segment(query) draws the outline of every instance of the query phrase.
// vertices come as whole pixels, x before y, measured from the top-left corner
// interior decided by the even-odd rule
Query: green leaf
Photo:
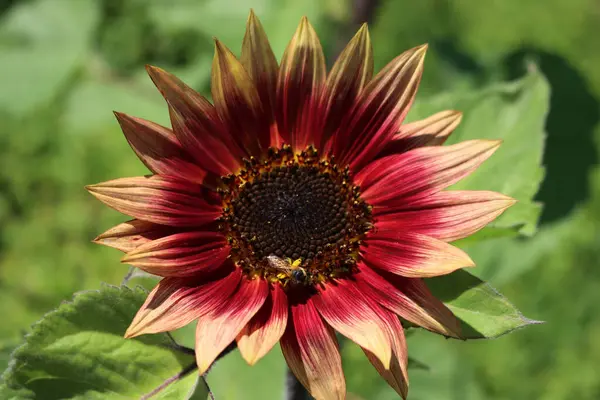
[[[451,189],[470,190],[490,190],[499,192],[515,198],[519,201],[489,226],[512,237],[516,233],[529,236],[535,232],[541,208],[533,199],[538,190],[544,175],[544,169],[541,165],[545,135],[544,127],[549,107],[549,87],[547,81],[534,67],[529,74],[522,79],[514,82],[493,85],[487,88],[473,92],[448,93],[418,102],[411,112],[411,119],[419,119],[445,109],[455,109],[463,112],[463,119],[460,125],[448,140],[449,144],[475,139],[501,139],[503,143],[495,154],[489,159],[473,174],[457,184]]]
[[[207,399],[208,389],[206,382],[202,376],[198,376],[196,379],[196,382],[192,392],[188,396],[187,400],[203,400]]]
[[[23,2],[11,9],[1,27],[0,34],[0,85],[0,109],[5,109],[16,114],[22,114],[51,101],[63,87],[78,67],[82,66],[87,56],[87,49],[99,16],[97,2],[70,0],[39,0],[34,2]]]
[[[494,338],[505,334],[528,325],[542,323],[524,317],[515,306],[508,301],[505,297],[490,285],[464,270],[460,270],[451,274],[426,280],[427,284],[435,296],[444,302],[448,307],[462,322],[462,334],[465,339]]]
[[[13,352],[11,364],[3,376],[5,384],[12,390],[26,391],[36,398],[51,399],[137,399],[152,392],[166,381],[194,364],[194,357],[170,349],[170,339],[165,335],[146,335],[133,339],[123,339],[123,333],[148,294],[142,288],[130,289],[126,287],[105,286],[100,290],[77,293],[72,302],[64,303],[33,326],[31,333],[27,335],[25,343]],[[193,371],[184,378],[177,380],[156,394],[153,399],[187,398],[194,386],[197,376]]]

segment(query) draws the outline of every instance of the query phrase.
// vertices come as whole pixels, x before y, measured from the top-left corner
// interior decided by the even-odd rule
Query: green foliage
[[[64,303],[33,326],[31,333],[26,336],[25,344],[15,350],[10,366],[4,377],[5,383],[15,390],[27,390],[29,395],[36,398],[53,399],[111,399],[138,398],[153,391],[165,381],[195,363],[194,357],[177,352],[169,347],[173,342],[165,335],[148,335],[133,339],[124,339],[123,334],[135,314],[145,299],[147,293],[143,290],[106,286],[98,291],[81,292],[75,296],[72,302]],[[197,377],[192,373],[188,378],[177,381],[152,398],[184,398],[191,390]]]
[[[0,27],[0,84],[0,109],[23,115],[52,100],[60,89],[67,85],[69,79],[82,64],[87,54],[89,44],[98,15],[98,10],[95,2],[89,1],[57,0],[42,0],[34,2],[21,3],[9,10]]]
[[[463,112],[463,119],[460,125],[448,140],[449,144],[475,139],[487,139],[502,140],[502,144],[495,154],[482,165],[475,173],[452,187],[458,190],[493,190],[515,198],[518,202],[487,227],[495,233],[502,229],[509,232],[513,229],[521,234],[532,235],[535,231],[540,211],[540,205],[533,200],[543,178],[544,171],[541,165],[544,139],[544,126],[549,107],[549,90],[547,82],[535,68],[529,75],[519,81],[503,84],[496,84],[486,88],[472,91],[451,92],[417,102],[411,113],[411,118],[423,117],[445,109],[455,109]],[[487,236],[486,232],[482,232],[480,237]]]
[[[427,281],[429,287],[435,296],[444,302],[450,309],[462,322],[462,337],[466,339],[493,338],[500,336],[522,327],[539,322],[531,320],[525,317],[501,294],[488,284],[464,270],[460,270],[449,275],[433,278]]]

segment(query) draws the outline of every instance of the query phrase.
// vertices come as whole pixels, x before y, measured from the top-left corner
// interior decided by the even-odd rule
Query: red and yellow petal
[[[241,164],[241,158],[248,155],[236,143],[232,135],[238,132],[228,132],[221,122],[217,112],[211,103],[198,93],[185,84],[173,75],[157,67],[147,66],[147,70],[152,80],[160,91],[167,102],[169,109],[173,131],[182,145],[194,159],[197,164],[203,169],[219,176],[223,176],[238,170]]]
[[[136,154],[151,172],[156,174],[173,176],[177,178],[190,181],[198,184],[202,184],[207,173],[195,163],[192,156],[185,150],[175,135],[171,130],[149,121],[134,117],[121,113],[115,112],[116,117],[127,140]]]
[[[291,313],[286,330],[280,342],[283,354],[291,371],[316,400],[338,400],[345,399],[346,393],[346,386],[338,344],[333,330],[322,319],[311,300],[304,303],[291,306]]]
[[[243,41],[240,61],[243,66],[254,83],[266,112],[271,120],[274,118],[273,112],[276,102],[276,91],[279,67],[276,59],[262,25],[252,10],[248,18],[245,35]]]
[[[125,252],[129,252],[146,243],[175,232],[172,228],[162,225],[155,224],[150,222],[135,219],[120,224],[110,229],[96,237],[93,242],[117,249]]]
[[[166,277],[195,277],[205,275],[213,272],[223,265],[229,255],[230,249],[224,236],[215,232],[194,232],[177,233],[143,244],[123,257],[122,262],[136,266],[151,274]]]
[[[200,186],[162,176],[157,175],[148,177],[121,178],[85,187],[89,192],[104,203],[118,211],[132,217],[157,224],[181,227],[199,226],[212,222],[221,215],[221,209],[215,194]],[[206,200],[213,198],[210,203]]]
[[[225,128],[239,145],[248,154],[260,158],[263,149],[269,148],[270,143],[270,127],[271,119],[267,111],[268,104],[263,104],[254,83],[240,61],[235,56],[224,44],[216,39],[211,79],[211,90],[215,108]]]
[[[407,278],[392,274],[387,274],[381,271],[377,273],[364,264],[359,266],[360,270],[355,276],[359,289],[367,296],[404,319],[416,325],[445,336],[460,337],[460,323],[449,309],[428,290],[423,280]]]
[[[419,147],[442,145],[459,124],[462,118],[462,113],[451,110],[437,113],[425,119],[412,122],[401,126],[399,131],[380,153],[377,158],[395,154],[400,154]]]
[[[371,161],[385,146],[399,130],[413,100],[422,74],[424,58],[427,46],[420,46],[407,51],[392,61],[365,87],[353,108],[348,111],[333,139],[333,153],[340,164],[349,165],[353,172],[357,172]]]
[[[395,230],[383,230],[376,224],[375,232],[369,235],[361,251],[363,258],[368,265],[386,271],[406,277],[415,278],[433,277],[448,274],[458,269],[475,266],[473,262],[466,253],[458,248],[440,240],[416,233],[405,233]]]
[[[390,312],[384,311],[381,316],[386,322],[389,339],[392,344],[392,358],[389,366],[385,366],[375,355],[368,350],[364,348],[363,349],[368,359],[379,373],[398,394],[405,400],[408,393],[408,354],[406,341],[403,328],[397,317]]]
[[[217,357],[236,337],[243,328],[261,307],[268,295],[268,283],[263,279],[259,278],[251,280],[242,279],[236,292],[225,302],[219,307],[206,314],[201,315],[198,320],[196,332],[196,358],[198,369],[201,375],[205,373]]]
[[[340,124],[349,109],[353,107],[365,86],[370,82],[373,72],[373,56],[371,43],[367,24],[363,25],[342,52],[333,66],[327,78],[323,106],[327,115],[323,135],[317,148],[323,148]]]
[[[300,151],[310,144],[319,145],[314,141],[322,129],[323,115],[320,105],[321,94],[325,85],[326,73],[325,59],[321,45],[316,33],[306,17],[303,17],[292,39],[288,45],[283,55],[279,71],[277,90],[277,105],[276,116],[279,134],[283,137],[284,141],[291,145],[293,149]]]
[[[318,294],[313,299],[315,306],[326,322],[336,330],[356,343],[374,354],[387,369],[390,364],[392,349],[386,332],[385,323],[380,316],[383,311],[378,305],[360,292],[354,282],[343,280],[331,282],[318,289]]]
[[[484,161],[494,153],[501,142],[489,140],[472,140],[449,146],[438,146],[418,148],[402,154],[385,157],[374,161],[356,175],[355,183],[361,186],[361,198],[374,207],[384,207],[395,202],[420,199],[431,195],[457,182],[471,173]]]
[[[516,200],[496,192],[486,191],[446,191],[413,201],[400,201],[396,204],[388,202],[384,207],[374,207],[374,214],[379,216],[377,225],[379,229],[389,231],[404,231],[422,234],[448,242],[454,241],[471,235],[484,227],[516,202]]]
[[[163,278],[150,294],[134,318],[125,334],[126,339],[144,334],[155,333],[174,330],[182,327],[204,315],[220,307],[226,302],[237,287],[241,278],[241,271],[231,265],[227,275],[215,280],[207,282],[199,282],[185,278]]]
[[[242,356],[248,364],[252,365],[268,353],[275,344],[279,341],[285,330],[288,318],[288,305],[287,296],[280,285],[276,284],[270,288],[270,293],[262,307],[241,331],[236,338],[238,347]]]

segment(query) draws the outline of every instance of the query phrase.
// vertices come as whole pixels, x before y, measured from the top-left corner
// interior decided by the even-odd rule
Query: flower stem
[[[313,398],[311,397],[303,386],[297,379],[291,370],[288,367],[286,370],[286,379],[285,396],[285,400],[309,400]]]

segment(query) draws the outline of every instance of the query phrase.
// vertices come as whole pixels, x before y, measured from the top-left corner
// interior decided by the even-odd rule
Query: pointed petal
[[[268,284],[264,279],[258,278],[252,280],[242,279],[238,290],[232,295],[230,299],[212,312],[199,317],[196,333],[196,359],[200,375],[204,374],[220,353],[228,346],[262,306],[268,294]]]
[[[421,234],[385,230],[381,230],[376,223],[375,232],[367,238],[362,250],[363,257],[368,265],[406,277],[416,278],[431,277],[448,274],[458,269],[475,266],[473,262],[465,252],[445,242]]]
[[[415,148],[427,146],[438,146],[443,144],[459,124],[462,118],[462,113],[451,110],[437,113],[425,119],[402,125],[399,131],[378,156],[378,158],[394,154],[400,154]]]
[[[221,266],[228,257],[230,249],[224,236],[215,232],[183,232],[157,239],[140,246],[125,256],[121,262],[136,266],[151,274],[167,277],[192,277],[213,272]]]
[[[356,175],[355,183],[361,186],[362,198],[374,207],[382,207],[404,199],[416,200],[433,194],[457,182],[472,173],[478,166],[495,152],[501,142],[488,140],[472,140],[449,146],[439,146],[418,148],[402,154],[385,157],[374,161]]]
[[[243,41],[240,61],[257,88],[260,97],[264,108],[272,118],[276,100],[276,89],[278,74],[278,64],[262,25],[251,9],[247,23],[246,32]]]
[[[241,148],[245,149],[246,153],[259,158],[262,153],[261,149],[266,149],[270,142],[270,117],[268,113],[268,104],[263,105],[256,87],[245,69],[232,52],[220,41],[216,40],[212,71],[211,88],[212,95],[216,110],[226,128]]]
[[[291,307],[291,313],[286,330],[281,340],[281,348],[288,365],[291,370],[314,398],[321,400],[340,400],[345,399],[346,391],[345,379],[343,373],[340,352],[334,332],[320,317],[311,300],[309,300],[304,304],[299,304]]]
[[[414,324],[434,332],[453,337],[460,337],[460,325],[457,319],[445,305],[431,294],[421,279],[413,279],[401,277],[393,274],[377,273],[365,265],[360,265],[360,272],[355,275],[360,290],[367,296],[383,306],[397,314],[402,318]]]
[[[237,336],[237,344],[241,354],[248,364],[252,365],[269,352],[274,345],[279,341],[285,330],[287,324],[288,314],[288,304],[286,295],[280,286],[277,284],[271,287],[269,296],[266,300],[263,306]]]
[[[190,282],[190,278],[163,278],[151,293],[134,318],[125,334],[126,339],[144,334],[155,333],[169,331],[180,328],[219,307],[225,302],[237,287],[241,277],[241,271],[231,265],[227,275],[211,281],[202,283]]]
[[[89,192],[104,203],[120,212],[142,220],[164,225],[175,226],[198,226],[214,221],[221,213],[220,207],[216,201],[216,194],[212,194],[214,201],[210,204],[205,200],[212,195],[200,186],[182,181],[178,181],[165,177],[157,175],[148,177],[121,178],[86,187]]]
[[[131,251],[139,246],[148,242],[173,233],[173,229],[162,225],[158,225],[150,222],[135,219],[120,224],[110,229],[96,237],[93,242],[117,249],[126,252]]]
[[[187,153],[171,130],[149,121],[115,112],[116,117],[127,140],[134,151],[151,172],[162,175],[169,175],[196,183],[201,185],[207,173],[195,163],[192,156]]]
[[[201,168],[220,176],[235,172],[239,169],[241,160],[246,154],[237,146],[230,133],[225,130],[215,109],[206,99],[181,81],[173,75],[157,67],[147,66],[147,72],[168,103],[174,133],[182,145],[195,160]]]
[[[484,227],[517,201],[499,193],[488,191],[448,191],[436,193],[428,197],[412,201],[401,201],[395,204],[388,203],[385,207],[374,207],[374,215],[382,215],[378,222],[378,227],[383,230],[411,232],[422,234],[448,242],[454,241],[471,235]]]
[[[317,136],[321,133],[323,115],[319,106],[321,94],[325,83],[326,71],[324,54],[319,40],[316,33],[306,17],[303,17],[293,37],[283,55],[279,72],[277,91],[278,106],[277,119],[278,129],[284,140],[296,150],[302,150],[309,144],[318,144]]]
[[[413,101],[422,73],[426,46],[420,46],[407,51],[399,56],[391,62],[365,87],[355,105],[346,115],[333,139],[333,152],[337,159],[342,165],[348,164],[353,172],[358,171],[376,156],[392,138],[399,129]]]
[[[392,352],[386,331],[385,324],[380,315],[383,311],[378,305],[359,291],[354,282],[341,280],[335,283],[327,284],[322,288],[318,288],[319,294],[313,298],[315,306],[326,322],[336,330],[362,347],[367,349],[375,355],[385,367],[389,367]]]
[[[346,113],[352,108],[361,92],[371,79],[373,72],[373,58],[371,42],[367,24],[363,24],[359,30],[339,56],[327,79],[324,106],[327,111],[327,120],[320,148],[327,142],[338,127]]]
[[[389,367],[384,366],[377,357],[367,349],[362,348],[369,360],[379,373],[402,398],[406,399],[408,392],[408,352],[403,328],[397,318],[389,312],[385,311],[382,317],[387,321],[388,333],[393,348],[392,359]]]

